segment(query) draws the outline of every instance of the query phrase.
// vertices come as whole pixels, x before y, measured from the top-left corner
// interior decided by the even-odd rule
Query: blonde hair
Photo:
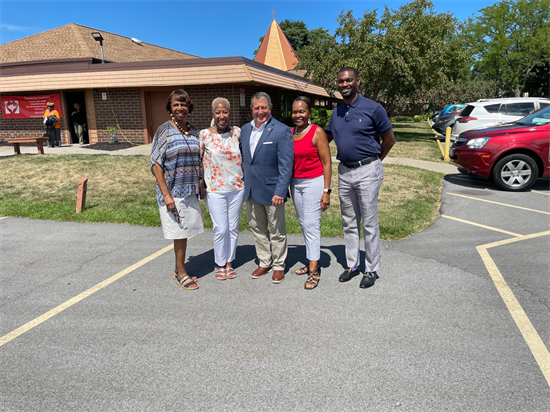
[[[74,103],[73,106],[74,107],[78,109],[82,108],[80,107],[82,106],[78,103]]]
[[[226,98],[218,97],[219,98],[215,98],[212,103],[212,112],[214,112],[218,104],[224,104],[228,111],[230,111],[230,104],[228,100]]]

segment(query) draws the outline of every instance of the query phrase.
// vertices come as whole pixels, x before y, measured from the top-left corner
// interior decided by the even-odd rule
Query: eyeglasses
[[[184,216],[180,215],[180,214],[176,207],[174,205],[174,209],[172,212],[177,223],[181,229],[184,229],[182,222],[182,219],[184,219]]]

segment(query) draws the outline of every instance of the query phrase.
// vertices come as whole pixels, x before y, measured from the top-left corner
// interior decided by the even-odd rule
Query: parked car
[[[470,130],[462,133],[450,148],[450,156],[454,164],[464,169],[468,172],[486,178],[492,178],[498,187],[505,190],[516,191],[528,190],[535,182],[536,178],[550,177],[550,106],[546,104],[544,108],[511,124],[496,126],[479,130]]]
[[[451,136],[451,140],[456,140],[460,134],[468,130],[494,126],[496,125],[514,122],[531,113],[550,104],[550,99],[533,97],[533,98],[526,97],[522,98],[514,98],[482,99],[472,103],[468,103],[456,120],[452,129]]]
[[[447,106],[442,110],[435,112],[432,116],[432,120],[434,123],[439,120],[441,116],[444,116],[451,113],[455,113],[457,114],[461,112],[466,105],[464,104],[451,104]]]
[[[455,124],[456,119],[460,114],[462,110],[466,107],[466,104],[460,105],[453,105],[451,110],[445,114],[439,116],[432,126],[432,130],[433,129],[440,134],[445,135],[447,127],[451,127]]]

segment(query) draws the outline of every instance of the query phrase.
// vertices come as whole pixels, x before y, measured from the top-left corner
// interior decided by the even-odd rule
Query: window
[[[484,106],[485,110],[490,113],[498,113],[503,111],[499,111],[501,105],[502,104],[498,103],[496,104],[495,104]]]
[[[509,103],[505,105],[505,109],[500,111],[508,115],[517,116],[526,116],[534,111],[534,102],[520,102],[518,103]]]

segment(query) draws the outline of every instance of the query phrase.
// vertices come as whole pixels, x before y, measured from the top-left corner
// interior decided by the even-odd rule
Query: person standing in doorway
[[[326,130],[329,140],[334,139],[338,150],[337,159],[341,162],[338,166],[338,192],[343,220],[343,227],[346,257],[348,267],[339,277],[339,282],[346,282],[360,274],[360,223],[362,218],[365,249],[365,270],[360,283],[360,288],[368,288],[374,285],[380,265],[380,235],[378,215],[378,197],[383,177],[383,168],[382,161],[388,154],[395,142],[392,126],[384,108],[378,103],[362,96],[357,92],[360,81],[356,68],[344,67],[338,72],[337,79],[338,90],[343,97],[343,103],[333,110],[329,124]]]
[[[272,279],[273,283],[281,283],[284,279],[285,262],[288,250],[286,233],[285,208],[289,185],[292,177],[294,153],[293,138],[289,127],[271,117],[272,105],[270,96],[263,92],[258,92],[251,98],[251,106],[253,121],[242,126],[241,137],[241,146],[244,168],[244,198],[246,205],[250,228],[254,235],[256,252],[259,262],[258,268],[253,271],[252,278],[256,279],[262,277],[274,267]]]
[[[71,120],[76,134],[79,140],[80,147],[82,147],[84,143],[84,129],[86,126],[86,116],[82,110],[80,103],[74,103],[73,106],[74,110],[71,114]]]
[[[48,126],[49,139],[48,140],[48,147],[58,147],[62,144],[60,143],[61,139],[61,129],[60,116],[57,110],[55,110],[55,105],[52,101],[47,103],[47,108],[43,116],[45,120],[51,116],[57,116],[57,121],[53,127]]]

